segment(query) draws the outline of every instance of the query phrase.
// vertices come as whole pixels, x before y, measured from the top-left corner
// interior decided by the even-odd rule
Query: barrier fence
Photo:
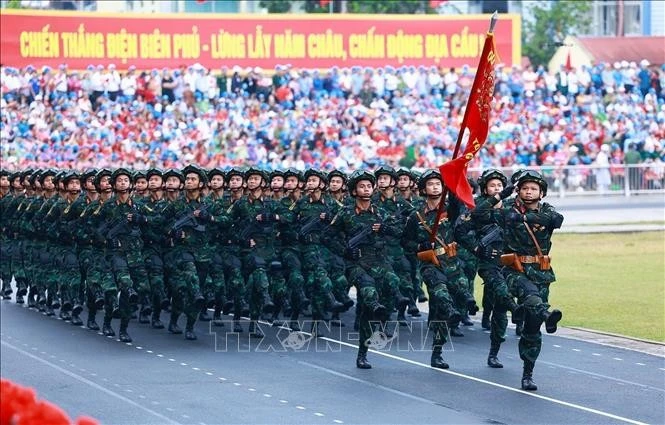
[[[557,196],[561,197],[587,195],[619,195],[630,196],[636,194],[652,194],[665,193],[665,162],[654,162],[631,165],[619,164],[612,164],[608,166],[587,165],[567,166],[552,166],[530,167],[542,173],[548,183],[548,196]],[[469,169],[468,176],[476,180],[482,171],[481,169]],[[509,177],[517,168],[500,168]]]

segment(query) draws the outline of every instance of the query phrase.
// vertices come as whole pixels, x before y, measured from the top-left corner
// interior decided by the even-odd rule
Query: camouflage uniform
[[[387,241],[385,235],[401,235],[402,229],[396,225],[387,212],[370,203],[369,209],[361,210],[354,206],[346,207],[332,224],[334,230],[343,233],[345,238],[345,253],[347,260],[347,276],[351,284],[355,286],[358,294],[360,343],[356,365],[360,368],[371,368],[366,357],[372,332],[372,320],[385,321],[389,312],[378,300],[392,298],[399,285],[399,279],[394,272],[385,251]],[[355,171],[349,179],[349,188],[355,197],[357,183],[368,180],[374,187],[375,179],[372,174],[361,171]],[[372,230],[375,224],[381,224],[378,232]]]
[[[8,221],[9,215],[8,207],[13,198],[13,194],[11,190],[6,193],[0,193],[0,278],[2,282],[1,294],[4,299],[8,299],[13,291],[11,288],[12,273],[11,275],[11,255],[10,246],[11,248],[9,225]],[[10,179],[11,174],[5,170],[0,170],[0,176]]]
[[[525,307],[525,324],[519,343],[519,354],[524,363],[522,388],[526,390],[538,389],[532,379],[533,368],[541,350],[542,342],[541,326],[544,321],[549,334],[556,331],[558,322],[563,315],[557,310],[549,311],[548,297],[550,284],[555,281],[555,275],[548,262],[540,258],[538,250],[526,227],[530,227],[544,256],[548,256],[551,246],[551,235],[554,230],[561,227],[563,216],[555,211],[554,207],[546,203],[539,202],[536,209],[527,209],[520,198],[498,210],[491,208],[500,200],[493,196],[485,203],[479,204],[476,208],[478,216],[484,221],[488,221],[492,218],[500,222],[505,232],[505,252],[519,255],[519,264],[504,268],[507,284],[511,291]],[[540,187],[541,195],[545,196],[547,192],[547,184],[539,173],[527,170],[521,174],[517,180],[518,189],[528,182],[537,183]]]
[[[456,220],[457,216],[454,203],[450,202],[447,209],[447,217],[442,218],[437,229],[434,246],[430,241],[433,228],[437,213],[437,209],[429,209],[427,205],[411,214],[407,221],[403,239],[406,247],[410,252],[429,253],[430,259],[421,258],[420,273],[427,287],[429,296],[429,319],[430,327],[434,332],[432,357],[431,363],[433,367],[448,368],[447,364],[441,359],[442,347],[446,343],[447,326],[455,327],[461,318],[458,306],[461,301],[463,310],[468,309],[473,315],[477,310],[476,303],[468,289],[468,285],[455,251],[456,245],[453,241],[454,229],[451,220]],[[431,179],[441,180],[440,172],[433,170],[427,170],[420,178],[418,184],[421,191],[425,189],[427,181]]]

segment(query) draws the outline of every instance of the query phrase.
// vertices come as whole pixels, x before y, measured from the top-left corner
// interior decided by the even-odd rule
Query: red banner
[[[475,208],[472,190],[467,179],[467,170],[468,164],[484,144],[488,135],[492,96],[495,88],[495,67],[498,60],[494,43],[493,37],[490,33],[486,40],[468,101],[460,132],[469,131],[469,135],[465,150],[460,156],[440,166],[439,168],[443,181],[452,193],[469,208]]]
[[[0,61],[3,65],[18,67],[68,64],[70,69],[84,69],[89,65],[107,65],[113,63],[120,69],[133,65],[140,69],[171,67],[199,63],[209,69],[218,69],[222,66],[261,67],[268,70],[279,64],[290,64],[297,68],[320,68],[360,66],[425,66],[458,67],[477,64],[483,47],[489,15],[438,16],[396,15],[254,15],[176,14],[170,15],[48,12],[3,9],[0,13]],[[508,66],[521,63],[521,24],[519,15],[502,15],[495,35],[498,54]]]

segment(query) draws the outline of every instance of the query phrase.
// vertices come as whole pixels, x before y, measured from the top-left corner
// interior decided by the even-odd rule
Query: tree
[[[287,13],[291,11],[293,0],[260,0],[260,7],[267,9],[269,13]]]
[[[386,0],[382,1],[368,0],[347,0],[347,8],[349,13],[387,14],[411,14],[424,13],[431,14],[436,12],[430,5],[430,0]]]
[[[547,2],[533,2],[529,7],[532,18],[523,22],[523,54],[528,57],[534,66],[547,65],[558,47],[561,46],[566,36],[586,33],[589,29],[591,24],[591,2],[581,1],[551,1]]]

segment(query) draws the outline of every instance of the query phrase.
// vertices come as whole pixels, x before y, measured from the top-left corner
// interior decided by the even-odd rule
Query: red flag
[[[331,0],[320,0],[319,2],[321,8],[326,7],[330,4]]]
[[[565,66],[566,71],[570,72],[572,70],[571,59],[571,54],[570,50],[568,50],[567,57],[566,61]]]
[[[494,67],[498,59],[492,32],[488,33],[485,42],[460,130],[461,134],[468,128],[469,136],[465,150],[460,156],[440,166],[439,169],[445,185],[456,197],[470,208],[475,207],[471,188],[467,180],[467,165],[484,144],[488,133],[491,103],[495,85]]]
[[[435,9],[436,9],[440,6],[445,3],[447,3],[448,0],[430,0],[429,3],[430,8]]]

